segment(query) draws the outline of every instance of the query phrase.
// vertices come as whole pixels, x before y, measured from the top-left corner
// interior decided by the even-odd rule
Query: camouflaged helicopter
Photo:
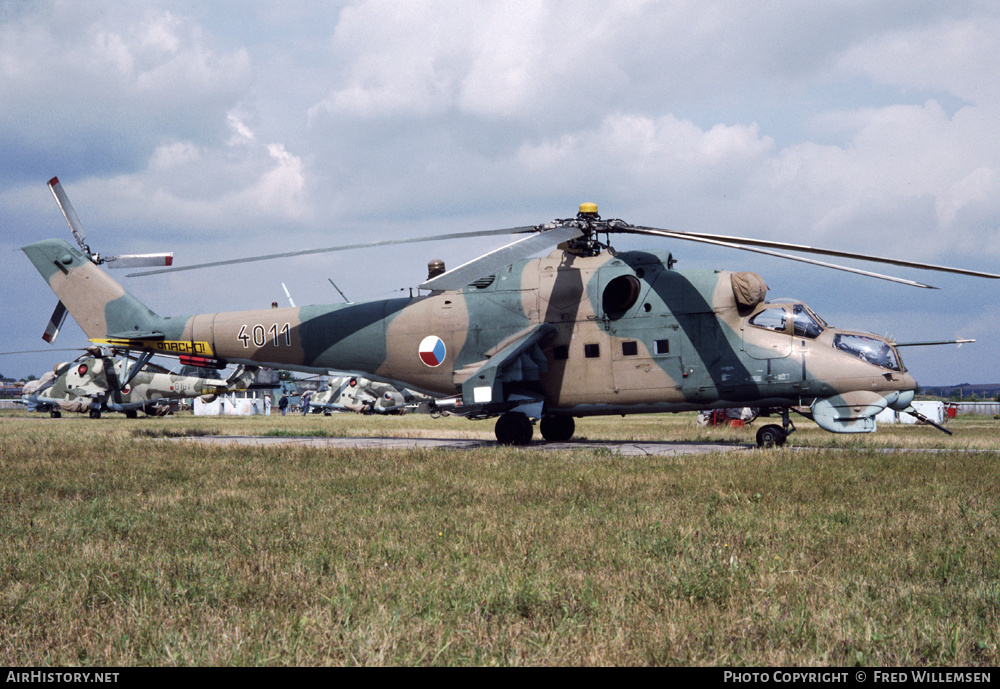
[[[576,417],[752,406],[768,408],[781,415],[781,425],[767,424],[756,433],[760,446],[781,445],[793,430],[792,410],[834,433],[874,432],[876,414],[886,408],[920,416],[911,404],[918,385],[899,359],[898,343],[882,336],[830,327],[804,303],[767,301],[765,280],[753,272],[675,270],[671,253],[617,250],[610,245],[611,234],[655,236],[757,252],[922,287],[921,283],[771,250],[777,248],[997,279],[1000,275],[771,241],[659,229],[602,219],[595,204],[582,204],[576,217],[540,225],[314,249],[131,274],[141,275],[340,250],[486,235],[527,234],[510,244],[449,271],[434,265],[418,296],[348,304],[267,309],[173,317],[159,317],[108,276],[89,255],[56,238],[22,248],[91,341],[147,352],[172,352],[208,357],[217,361],[308,371],[342,370],[438,396],[434,408],[474,419],[496,418],[495,435],[500,444],[527,445],[537,421],[544,439],[555,442],[573,437]],[[527,257],[555,247],[544,259]]]
[[[100,418],[103,412],[122,412],[128,418],[136,418],[140,410],[147,415],[160,415],[169,407],[166,403],[176,399],[201,397],[211,401],[220,393],[245,389],[254,379],[256,368],[240,365],[227,379],[217,379],[178,375],[147,362],[141,365],[132,359],[105,352],[98,347],[89,347],[85,354],[73,361],[59,364],[36,381],[32,381],[24,386],[21,402],[31,411],[49,412],[51,418],[59,418],[63,412],[89,413],[90,418]]]
[[[402,414],[411,409],[415,409],[422,403],[428,403],[434,398],[414,391],[398,388],[390,384],[356,376],[335,376],[330,377],[327,388],[314,393],[309,401],[310,408],[326,412],[343,411],[365,414]]]

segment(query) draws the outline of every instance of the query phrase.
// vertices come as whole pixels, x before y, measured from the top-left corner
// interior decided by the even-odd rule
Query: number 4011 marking
[[[249,344],[251,340],[256,347],[261,347],[265,345],[267,341],[267,335],[270,334],[273,346],[291,346],[290,324],[286,322],[279,332],[277,324],[273,324],[269,329],[265,330],[265,326],[261,324],[256,324],[251,328],[251,332],[248,335],[248,325],[243,325],[237,337],[243,344],[244,348],[249,348]]]

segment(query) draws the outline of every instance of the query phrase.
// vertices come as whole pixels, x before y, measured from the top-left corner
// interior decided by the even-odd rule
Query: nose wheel
[[[758,446],[764,448],[779,447],[785,444],[787,436],[782,427],[772,424],[763,426],[759,429],[756,435],[756,439]]]
[[[788,437],[795,429],[789,417],[789,413],[788,409],[783,409],[781,413],[782,415],[782,425],[770,424],[761,427],[757,432],[756,437],[757,445],[762,448],[780,447],[784,445]]]

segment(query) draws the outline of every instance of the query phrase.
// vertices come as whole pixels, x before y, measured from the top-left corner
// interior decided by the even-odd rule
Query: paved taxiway
[[[209,444],[266,445],[300,445],[336,448],[359,448],[422,449],[440,448],[464,450],[497,446],[495,441],[478,439],[418,438],[271,437],[246,436],[198,436],[171,439],[200,442]],[[756,446],[725,443],[704,443],[637,441],[582,441],[554,442],[536,441],[524,449],[542,451],[559,451],[576,450],[601,451],[630,456],[649,456],[658,455],[669,456],[751,450]]]

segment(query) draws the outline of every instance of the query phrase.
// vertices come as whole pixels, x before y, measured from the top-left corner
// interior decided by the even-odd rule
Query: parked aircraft
[[[217,379],[177,375],[149,363],[141,364],[129,358],[116,356],[103,352],[97,347],[90,347],[87,353],[73,361],[58,364],[38,380],[27,383],[23,389],[21,401],[32,411],[48,411],[53,418],[59,418],[63,412],[88,413],[91,418],[100,418],[103,412],[122,412],[129,418],[135,418],[140,410],[149,415],[157,415],[169,408],[169,401],[186,398],[205,397],[212,399],[219,393],[245,389],[253,380],[256,368],[240,365],[227,379]]]
[[[1000,275],[794,244],[652,228],[601,218],[596,205],[587,203],[575,217],[541,225],[331,247],[183,267],[189,269],[326,251],[497,234],[527,234],[521,239],[452,270],[435,269],[419,287],[429,293],[413,297],[355,303],[160,317],[121,287],[89,255],[59,239],[43,240],[23,249],[91,341],[147,352],[174,351],[235,363],[317,372],[341,370],[444,398],[434,405],[474,419],[498,418],[494,432],[500,444],[529,444],[537,420],[544,439],[564,440],[574,435],[574,417],[735,407],[767,407],[781,414],[782,425],[767,424],[756,433],[760,445],[781,445],[794,427],[788,414],[794,410],[834,433],[873,432],[876,414],[887,407],[912,414],[917,383],[906,370],[893,339],[831,327],[803,302],[766,301],[766,282],[753,271],[677,271],[670,253],[620,250],[610,246],[611,235],[630,234],[699,242],[776,256],[920,287],[927,284],[772,251],[776,248],[996,279]],[[526,258],[550,247],[558,247],[545,258]]]

